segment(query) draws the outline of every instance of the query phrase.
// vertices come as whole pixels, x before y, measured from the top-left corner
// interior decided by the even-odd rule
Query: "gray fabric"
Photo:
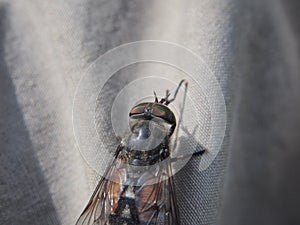
[[[239,88],[235,90],[236,100],[235,111],[231,135],[231,143],[224,197],[223,208],[220,218],[220,224],[299,224],[299,194],[300,184],[299,180],[300,118],[300,110],[299,99],[300,95],[299,26],[296,9],[299,9],[299,3],[288,1],[279,2],[275,1],[269,2],[256,1],[255,3],[245,4],[236,17],[240,18],[237,23],[239,28],[236,33],[239,48],[236,53],[238,67],[235,74],[239,77]]]
[[[86,165],[75,144],[72,125],[72,103],[78,81],[89,64],[106,51],[123,43],[146,39],[164,40],[181,44],[203,57],[217,77],[225,97],[227,109],[227,130],[221,151],[207,170],[199,172],[197,168],[200,158],[194,158],[176,176],[176,193],[181,216],[181,224],[299,224],[300,219],[297,213],[299,193],[299,120],[300,69],[299,64],[299,27],[296,1],[241,1],[237,0],[145,1],[136,0],[128,1],[71,0],[63,1],[12,1],[0,0],[0,218],[0,224],[74,224],[90,196],[95,179],[94,172]]]

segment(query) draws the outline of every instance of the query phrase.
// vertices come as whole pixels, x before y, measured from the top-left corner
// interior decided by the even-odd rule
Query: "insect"
[[[179,216],[174,189],[171,166],[172,160],[170,157],[170,139],[176,127],[176,119],[174,114],[168,106],[175,99],[178,91],[184,82],[187,88],[187,82],[183,79],[179,84],[172,99],[169,99],[170,94],[167,89],[166,96],[159,101],[155,93],[155,98],[154,102],[145,102],[135,105],[131,110],[129,114],[130,120],[130,131],[120,143],[115,153],[111,164],[98,184],[89,202],[77,221],[76,225],[179,225]],[[199,153],[204,153],[202,149]]]

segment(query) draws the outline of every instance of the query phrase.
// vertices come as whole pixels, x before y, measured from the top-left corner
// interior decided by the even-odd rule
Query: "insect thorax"
[[[139,166],[143,166],[152,165],[160,162],[169,157],[170,153],[169,149],[170,131],[170,125],[164,121],[158,118],[154,118],[149,120],[141,119],[134,119],[131,123],[131,129],[129,133],[126,137],[123,142],[125,147],[124,150],[125,156],[129,164]]]

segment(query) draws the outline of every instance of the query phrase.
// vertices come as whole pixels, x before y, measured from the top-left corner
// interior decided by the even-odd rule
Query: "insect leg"
[[[158,99],[155,91],[154,90],[155,103],[158,103]]]
[[[183,81],[182,79],[175,91],[173,98],[169,100],[166,100],[165,105],[167,105],[174,101],[176,98],[178,92],[182,84],[185,83],[186,89],[188,85],[188,82],[187,81],[183,79]]]
[[[173,158],[171,158],[171,163],[176,162],[176,161],[186,159],[192,157],[200,156],[204,154],[207,149],[206,149],[202,146],[200,146],[194,153],[185,155],[180,155]]]
[[[179,156],[175,157],[175,159],[177,158],[182,159],[190,157],[191,155],[194,156],[203,155],[204,152],[209,150],[201,144],[194,138],[195,136],[196,131],[198,128],[198,124],[194,129],[192,133],[189,132],[186,127],[182,126],[181,127],[182,131],[187,135],[190,140],[192,140],[193,143],[195,143],[195,151],[193,153],[187,154],[183,154]],[[187,137],[180,137],[179,139],[184,142],[188,141],[184,139]]]

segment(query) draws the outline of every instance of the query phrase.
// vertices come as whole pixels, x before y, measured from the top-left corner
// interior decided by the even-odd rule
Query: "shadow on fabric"
[[[19,107],[16,92],[6,60],[5,47],[7,29],[9,29],[9,21],[7,18],[8,5],[1,4],[0,7],[0,106],[0,144],[1,148],[0,157],[0,224],[20,224],[24,225],[28,224],[32,225],[37,224],[60,224],[49,191],[46,180],[40,167],[38,159],[36,158],[34,148],[31,143],[29,134],[25,124],[21,108]]]

